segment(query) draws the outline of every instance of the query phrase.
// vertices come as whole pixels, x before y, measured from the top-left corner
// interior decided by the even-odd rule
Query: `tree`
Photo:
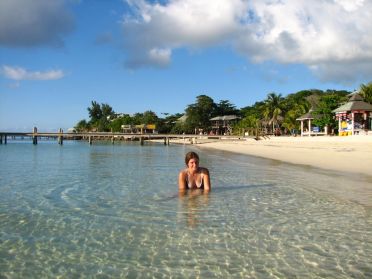
[[[231,104],[228,100],[220,100],[220,102],[216,105],[215,114],[219,116],[230,115],[235,115],[239,114],[239,110],[237,109],[235,105]]]
[[[345,96],[339,95],[341,94],[337,94],[331,93],[333,94],[327,94],[322,96],[320,99],[316,109],[314,111],[314,116],[318,116],[314,119],[313,123],[318,126],[323,127],[327,126],[331,128],[333,128],[337,127],[337,124],[332,111],[338,107],[339,105],[345,101]]]
[[[99,131],[110,131],[109,122],[110,119],[114,114],[112,107],[107,104],[99,104],[95,101],[91,101],[91,107],[87,107],[90,118],[90,120],[89,124],[93,127],[97,129]]]
[[[273,92],[268,94],[267,98],[265,101],[265,106],[264,113],[265,119],[269,120],[270,123],[272,123],[272,130],[274,133],[275,124],[278,124],[279,116],[281,116],[282,112],[283,103],[283,98],[280,93],[279,95]]]
[[[364,99],[364,101],[369,103],[372,104],[372,82],[370,82],[366,85],[362,84],[360,87],[360,94]]]
[[[111,131],[110,127],[110,123],[109,119],[108,119],[104,117],[102,117],[102,118],[98,120],[95,124],[95,126],[99,132],[109,132]]]
[[[100,119],[101,119],[103,115],[102,112],[100,104],[99,105],[96,101],[92,101],[91,103],[91,107],[88,107],[87,109],[89,113],[90,121],[91,123],[95,123],[96,122]]]
[[[306,91],[301,91],[294,94],[290,94],[283,100],[282,105],[284,113],[283,114],[284,118],[281,125],[289,131],[295,129],[299,129],[300,123],[296,119],[305,114],[310,109],[311,105],[309,100],[313,101],[315,98],[309,96],[317,96],[319,92],[312,90],[308,90]]]
[[[181,133],[185,131],[178,132],[180,131],[177,128],[179,127],[175,128],[177,125],[177,120],[183,115],[179,113],[174,114],[164,113],[163,113],[166,117],[163,119],[159,119],[159,125],[157,128],[158,132],[167,134],[170,133]]]
[[[110,122],[109,126],[113,132],[121,132],[122,130],[122,125],[130,125],[134,122],[133,121],[132,117],[128,114],[124,114],[123,116],[116,118]]]
[[[300,122],[296,119],[303,115],[308,111],[308,109],[306,105],[298,104],[300,105],[295,106],[286,113],[282,123],[282,126],[288,130],[289,131],[290,131],[294,129],[298,129],[300,125]]]
[[[132,122],[133,120],[132,124],[134,125],[138,125],[143,124],[143,113],[135,113],[132,117]]]
[[[157,115],[153,112],[150,110],[146,111],[145,111],[142,116],[142,123],[140,124],[158,124],[159,119]]]
[[[89,131],[90,129],[91,128],[89,123],[84,119],[80,121],[79,121],[74,128],[77,130],[75,131],[82,132]]]
[[[102,117],[107,118],[105,119],[111,118],[114,114],[114,112],[111,106],[107,104],[102,103],[101,105]]]
[[[237,128],[242,129],[245,131],[249,131],[247,132],[251,135],[255,135],[257,138],[259,131],[258,133],[259,123],[259,119],[253,115],[248,115],[242,119],[237,125]]]
[[[189,105],[186,109],[186,115],[188,116],[185,125],[187,129],[199,129],[208,130],[210,126],[210,119],[215,115],[216,109],[216,105],[213,100],[213,99],[205,95],[198,95],[196,103]]]

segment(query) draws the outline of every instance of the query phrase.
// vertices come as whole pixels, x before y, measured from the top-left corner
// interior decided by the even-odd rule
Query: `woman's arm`
[[[178,181],[178,187],[179,191],[185,191],[187,190],[186,183],[186,175],[184,171],[180,171]]]
[[[206,168],[204,168],[203,173],[203,181],[204,189],[205,191],[209,191],[211,190],[211,186],[210,179],[209,170]]]

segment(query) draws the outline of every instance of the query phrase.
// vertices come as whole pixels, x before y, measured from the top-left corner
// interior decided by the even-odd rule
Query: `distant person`
[[[185,156],[185,161],[187,168],[180,171],[179,176],[178,182],[179,186],[179,191],[185,191],[189,189],[202,189],[205,191],[210,191],[211,187],[209,172],[208,168],[200,167],[199,164],[199,157],[197,153],[193,152],[188,152]]]

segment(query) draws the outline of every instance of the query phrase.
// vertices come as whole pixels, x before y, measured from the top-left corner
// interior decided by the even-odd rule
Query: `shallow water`
[[[213,191],[207,195],[195,192],[179,197],[176,184],[178,171],[184,167],[183,159],[185,152],[196,147],[153,144],[124,143],[115,145],[99,143],[91,146],[83,142],[67,142],[62,147],[54,142],[41,142],[35,147],[30,142],[9,142],[0,147],[0,278],[152,278],[322,278],[372,278],[372,208],[356,201],[353,197],[337,189],[350,189],[351,184],[357,189],[370,189],[372,183],[368,178],[337,174],[311,168],[291,165],[269,160],[204,149],[198,150],[202,165],[208,167],[212,175]],[[365,197],[371,194],[366,190]]]

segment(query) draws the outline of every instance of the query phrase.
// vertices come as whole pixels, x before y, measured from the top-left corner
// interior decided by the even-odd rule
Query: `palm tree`
[[[265,101],[264,111],[264,115],[265,119],[270,123],[268,124],[272,124],[272,131],[273,133],[275,129],[275,125],[277,125],[283,118],[281,115],[283,111],[283,102],[284,98],[279,94],[272,92],[273,93],[269,93]]]
[[[360,88],[360,93],[363,97],[365,102],[372,104],[372,82],[370,82],[366,85],[362,84]]]

